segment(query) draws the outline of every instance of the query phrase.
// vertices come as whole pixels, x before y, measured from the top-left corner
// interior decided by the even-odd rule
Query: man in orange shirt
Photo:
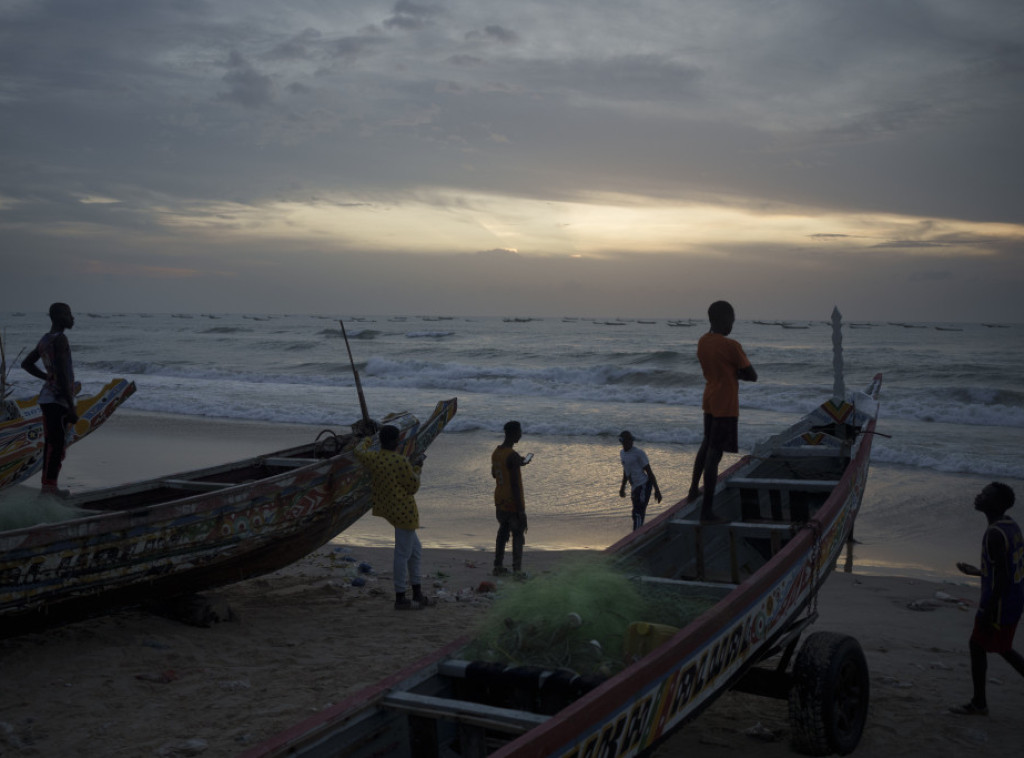
[[[703,440],[696,456],[688,499],[693,500],[698,496],[701,475],[704,479],[704,493],[700,518],[702,522],[711,523],[718,521],[713,512],[714,489],[717,483],[718,469],[724,452],[738,452],[738,417],[739,413],[738,380],[757,382],[757,374],[738,342],[728,338],[736,318],[733,307],[727,301],[716,301],[709,306],[708,313],[711,329],[698,342],[697,353],[706,382],[703,398],[704,424]]]

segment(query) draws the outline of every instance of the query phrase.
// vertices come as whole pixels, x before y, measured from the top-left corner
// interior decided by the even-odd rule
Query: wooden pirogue
[[[607,550],[614,560],[636,572],[633,581],[678,593],[679,602],[708,597],[712,606],[655,648],[609,678],[465,659],[473,638],[458,639],[429,658],[354,695],[244,753],[241,758],[368,758],[372,756],[471,758],[616,758],[646,754],[673,732],[695,718],[721,694],[732,688],[789,699],[793,747],[810,754],[849,753],[859,742],[868,712],[869,682],[866,661],[856,639],[831,632],[812,632],[798,649],[802,633],[817,619],[816,596],[850,539],[867,480],[882,375],[876,375],[865,391],[847,394],[842,385],[837,311],[834,315],[837,377],[832,397],[790,427],[762,443],[718,478],[714,507],[725,523],[703,526],[698,519],[701,500],[681,501]]]
[[[369,476],[349,451],[352,437],[328,432],[311,443],[228,464],[80,494],[63,501],[78,510],[79,518],[0,532],[0,637],[40,625],[76,618],[119,605],[182,596],[274,571],[303,557],[353,524],[370,508]],[[399,450],[411,458],[425,451],[457,411],[455,398],[440,402],[424,424],[407,411],[381,420],[401,430]]]

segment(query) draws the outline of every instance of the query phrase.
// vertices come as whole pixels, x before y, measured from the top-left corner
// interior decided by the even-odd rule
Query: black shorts
[[[738,452],[738,417],[714,417],[710,414],[704,413],[704,437],[708,442],[709,447],[725,452],[734,453]]]

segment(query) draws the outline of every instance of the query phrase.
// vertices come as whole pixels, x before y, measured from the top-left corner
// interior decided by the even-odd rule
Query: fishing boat
[[[370,507],[369,475],[350,452],[359,435],[324,431],[311,443],[231,463],[80,494],[62,501],[75,510],[76,518],[0,532],[0,637],[40,625],[67,620],[117,606],[186,596],[277,570],[303,557],[355,523]],[[411,458],[424,452],[457,411],[455,398],[438,403],[429,419],[422,423],[408,411],[383,418],[382,422],[400,428],[399,450]]]
[[[868,714],[869,682],[865,657],[855,638],[827,631],[801,636],[816,619],[817,595],[849,541],[866,483],[882,378],[877,374],[864,392],[846,393],[842,380],[837,318],[832,319],[838,372],[831,397],[789,428],[756,446],[753,451],[721,474],[716,487],[715,512],[724,521],[708,525],[699,520],[701,497],[682,501],[607,549],[610,559],[630,572],[630,582],[667,591],[679,605],[703,597],[708,606],[682,628],[658,624],[658,619],[640,619],[631,624],[623,644],[621,669],[605,677],[558,667],[511,665],[472,657],[473,636],[454,641],[434,655],[355,694],[243,753],[241,758],[411,756],[570,758],[643,756],[696,717],[724,692],[735,689],[789,699],[793,746],[810,754],[848,753],[857,746]]]
[[[42,412],[38,405],[38,395],[25,399],[4,399],[0,408],[0,490],[23,481],[40,471],[43,463],[44,433]],[[137,390],[134,382],[121,378],[114,378],[95,394],[78,400],[75,408],[80,419],[68,430],[67,444],[73,444],[95,430],[129,397]]]

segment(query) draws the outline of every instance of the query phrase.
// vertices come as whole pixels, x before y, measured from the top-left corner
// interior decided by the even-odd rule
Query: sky
[[[855,320],[1024,322],[1024,4],[1017,0],[516,0],[346,0],[0,0],[0,311],[41,311],[58,299],[80,311],[374,314],[702,316],[711,300],[730,299],[741,318],[827,318],[834,304]]]

